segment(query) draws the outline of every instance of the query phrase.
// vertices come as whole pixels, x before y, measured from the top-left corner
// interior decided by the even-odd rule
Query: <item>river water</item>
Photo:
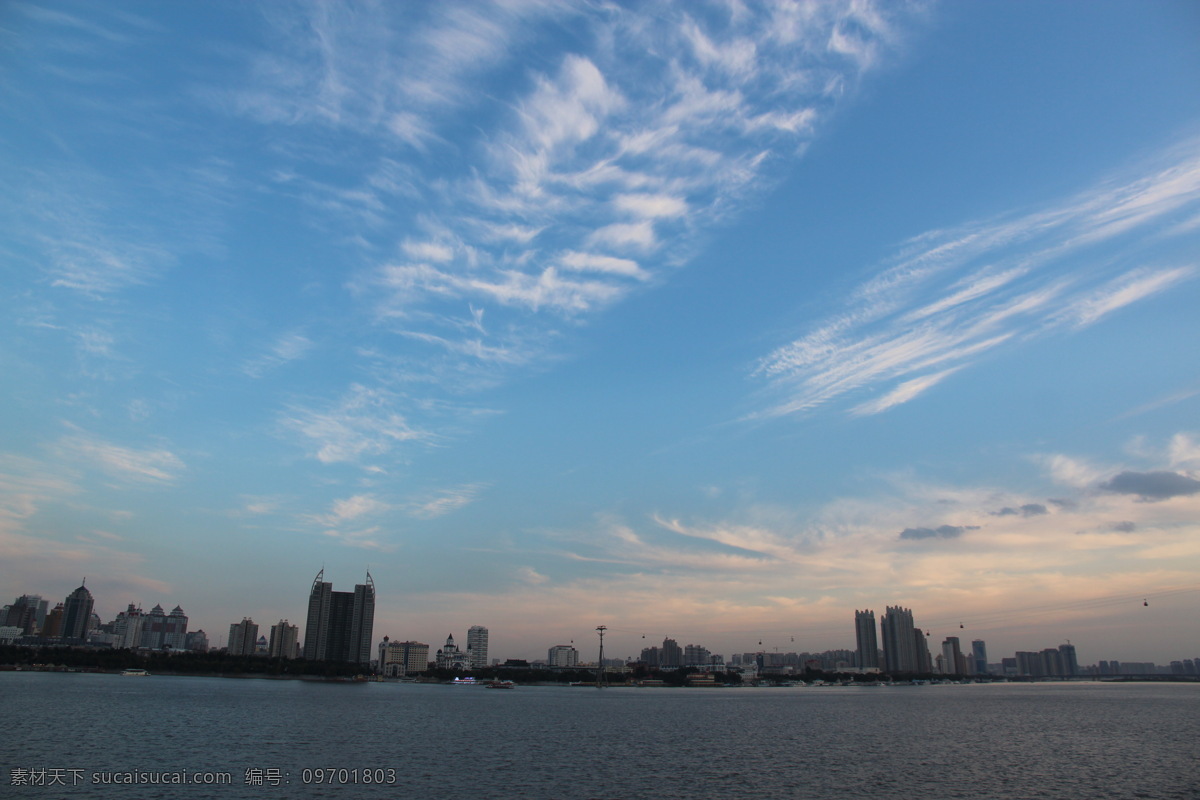
[[[647,688],[519,687],[513,690],[389,683],[335,684],[273,680],[0,672],[1,797],[241,799],[245,798],[606,798],[792,798],[873,800],[971,798],[1095,800],[1133,798],[1196,800],[1200,795],[1200,684],[1054,683],[901,687]],[[182,773],[185,780],[228,781],[217,784],[161,785]]]

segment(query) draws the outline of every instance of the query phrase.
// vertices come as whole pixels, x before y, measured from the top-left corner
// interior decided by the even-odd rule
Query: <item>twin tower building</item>
[[[373,621],[375,606],[375,585],[368,570],[365,583],[356,585],[353,592],[334,591],[331,583],[324,581],[324,568],[315,577],[310,594],[304,639],[303,657],[308,660],[327,661],[342,661],[368,665],[371,660]]]

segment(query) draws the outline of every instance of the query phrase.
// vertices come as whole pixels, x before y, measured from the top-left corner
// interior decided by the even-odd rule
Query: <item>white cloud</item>
[[[422,519],[431,519],[443,516],[468,505],[475,500],[484,487],[479,484],[469,484],[449,489],[445,489],[431,496],[418,500],[407,505],[408,512],[411,516]]]
[[[260,377],[269,370],[303,358],[312,350],[314,343],[306,336],[296,331],[292,331],[281,335],[269,346],[265,352],[247,361],[242,368],[243,372],[252,377]]]
[[[115,444],[84,434],[63,436],[53,445],[52,450],[61,457],[98,469],[110,475],[140,482],[161,483],[173,482],[185,467],[184,463],[174,454],[164,449],[152,449],[140,450]]]
[[[1168,448],[1168,462],[1171,467],[1177,468],[1181,467],[1195,469],[1200,469],[1200,442],[1189,433],[1180,432],[1174,435],[1170,441]]]
[[[661,194],[619,194],[612,200],[617,211],[634,216],[648,219],[681,217],[687,213],[688,207],[686,201],[680,198]]]
[[[861,404],[853,409],[851,413],[857,415],[877,414],[913,399],[928,389],[933,387],[958,369],[952,369],[906,381],[881,398]]]
[[[781,173],[763,169],[774,152],[794,157],[831,104],[825,88],[834,73],[853,81],[865,65],[829,52],[828,36],[841,25],[854,30],[857,42],[889,48],[900,38],[909,10],[820,7],[790,19],[790,33],[782,33],[779,8],[753,9],[707,18],[686,6],[651,9],[532,3],[481,11],[450,7],[411,22],[402,11],[321,10],[307,27],[277,16],[292,50],[278,62],[260,61],[257,86],[242,93],[236,108],[255,115],[275,106],[274,119],[372,132],[385,127],[443,167],[449,158],[462,165],[457,174],[425,169],[418,161],[403,181],[421,208],[414,227],[433,234],[399,241],[400,261],[377,264],[373,275],[353,284],[383,289],[383,297],[362,290],[382,319],[444,320],[446,304],[466,300],[488,309],[490,319],[524,341],[557,339],[556,317],[579,317],[600,312],[629,293],[628,277],[646,281],[664,267],[685,264],[713,224],[735,211],[744,195],[766,190]],[[486,69],[521,52],[513,43],[537,35],[541,25],[560,17],[586,24],[589,33],[566,51],[547,51],[517,84],[493,82]],[[391,208],[403,220],[396,198],[360,183],[353,196],[332,187],[314,189],[325,203],[380,232]],[[407,325],[406,336],[434,336],[445,352],[473,358],[474,344],[454,345],[448,332]],[[475,138],[462,135],[450,108],[480,114],[488,121]],[[305,163],[296,163],[290,184],[317,185]],[[480,63],[466,68],[461,61],[473,53]],[[346,162],[349,175],[362,167]]]
[[[649,222],[644,221],[636,223],[614,223],[595,230],[589,236],[587,242],[590,246],[608,246],[616,248],[631,248],[643,251],[652,250],[657,245],[653,224]]]
[[[562,267],[574,271],[604,273],[632,277],[644,280],[648,277],[635,261],[628,259],[604,255],[574,251],[564,252],[557,261]]]
[[[332,407],[324,410],[294,406],[280,420],[285,427],[300,433],[315,450],[313,456],[323,463],[357,462],[365,457],[387,455],[398,443],[428,441],[430,437],[427,433],[411,426],[397,409],[401,398],[383,389],[372,389],[356,384]]]
[[[1100,322],[1109,314],[1196,277],[1192,266],[1150,268],[1131,266],[1142,243],[1169,235],[1162,230],[1172,216],[1200,203],[1200,170],[1194,167],[1199,140],[1163,153],[1146,174],[1116,185],[1106,184],[1049,208],[1009,218],[967,224],[958,229],[925,233],[903,246],[894,260],[850,294],[843,309],[813,324],[811,332],[771,352],[757,363],[753,374],[766,380],[773,393],[784,397],[756,416],[773,416],[808,411],[852,393],[895,380],[902,382],[882,399],[857,403],[848,410],[853,414],[877,413],[926,391],[951,372],[968,366],[987,350],[1065,329],[1075,329]],[[1103,242],[1103,255],[1088,251]],[[942,367],[935,376],[926,373],[933,367]]]
[[[373,516],[392,510],[392,506],[369,494],[360,494],[346,498],[335,500],[329,511],[325,514],[314,517],[315,520],[328,527],[335,528],[364,516]]]
[[[1095,323],[1105,316],[1130,304],[1165,290],[1182,281],[1193,277],[1195,271],[1191,268],[1176,268],[1156,271],[1141,269],[1129,273],[1088,295],[1080,298],[1065,310],[1065,316],[1071,319],[1075,325],[1081,327]]]
[[[1085,488],[1096,484],[1105,476],[1112,473],[1111,468],[1096,467],[1080,459],[1061,454],[1038,456],[1037,460],[1044,465],[1052,479],[1056,482],[1074,488]]]
[[[413,259],[436,262],[447,262],[452,260],[455,254],[452,247],[443,243],[426,241],[420,242],[405,240],[402,244],[403,251]]]

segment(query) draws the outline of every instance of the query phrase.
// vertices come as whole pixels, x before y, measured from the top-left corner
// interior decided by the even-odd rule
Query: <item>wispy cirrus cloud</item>
[[[143,483],[169,483],[175,481],[185,468],[184,462],[172,452],[163,448],[140,449],[118,445],[80,431],[60,438],[50,447],[56,456],[68,461],[102,471],[111,476]]]
[[[248,360],[243,364],[242,371],[251,377],[260,377],[269,371],[285,364],[305,357],[312,349],[314,344],[308,337],[297,331],[292,331],[281,335],[260,354]]]
[[[383,455],[400,443],[430,441],[430,434],[411,425],[400,411],[402,397],[383,389],[372,389],[355,383],[336,403],[322,407],[292,406],[281,417],[280,422],[284,428],[300,434],[316,459],[323,463],[358,462],[365,458]]]
[[[423,158],[361,159],[362,148],[321,151],[318,170],[307,157],[289,159],[266,190],[295,194],[348,222],[372,263],[349,283],[356,296],[385,328],[430,345],[425,362],[459,366],[425,373],[454,375],[528,364],[561,338],[561,327],[601,312],[689,259],[713,225],[736,213],[742,199],[766,191],[808,142],[848,88],[900,43],[921,13],[921,4],[874,3],[752,6],[733,12],[723,6],[663,3],[626,7],[577,3],[518,2],[429,9],[302,6],[299,14],[267,14],[283,47],[248,56],[248,80],[237,89],[211,87],[197,90],[215,108],[270,127],[286,141],[289,131],[319,127],[335,136],[378,143],[385,152],[419,151]],[[565,25],[580,34],[529,62],[520,44]],[[489,328],[469,331],[450,324],[467,305],[488,313]]]
[[[334,500],[326,512],[300,516],[300,522],[316,526],[324,536],[337,540],[348,546],[371,550],[390,551],[397,547],[391,540],[389,534],[377,520],[394,510],[394,505],[368,492]]]
[[[895,259],[851,294],[842,310],[816,323],[808,334],[769,353],[752,370],[779,399],[752,416],[770,417],[809,411],[861,393],[884,391],[880,398],[860,402],[849,409],[855,415],[880,413],[915,398],[991,350],[1061,330],[1079,329],[1098,323],[1123,308],[1163,292],[1196,276],[1198,267],[1190,263],[1149,266],[1143,253],[1154,244],[1183,234],[1176,224],[1179,217],[1193,215],[1200,206],[1200,140],[1191,140],[1165,151],[1136,178],[1109,182],[1047,209],[925,234],[904,245]]]
[[[443,516],[466,506],[475,501],[480,493],[486,487],[482,484],[467,484],[460,486],[441,490],[431,495],[413,501],[405,505],[407,513],[411,516],[421,519],[432,519]]]

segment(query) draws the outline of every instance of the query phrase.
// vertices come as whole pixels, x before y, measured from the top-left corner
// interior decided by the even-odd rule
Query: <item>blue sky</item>
[[[667,636],[723,653],[853,647],[853,610],[903,604],[934,637],[986,638],[993,657],[1075,641],[1082,660],[1193,657],[1200,530],[1200,11],[1193,3],[511,3],[458,4],[8,3],[0,13],[0,255],[4,260],[0,478],[0,589],[63,597],[86,575],[105,620],[129,603],[180,605],[216,639],[240,618],[299,621],[316,570],[347,590],[370,568],[380,591],[375,633],[436,643],[477,623],[491,628],[494,656],[535,657],[568,640],[590,648],[600,623],[620,656]]]

